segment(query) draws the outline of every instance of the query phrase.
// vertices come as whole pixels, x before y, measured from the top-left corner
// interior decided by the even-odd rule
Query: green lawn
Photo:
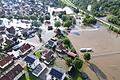
[[[41,55],[40,51],[36,51],[35,54],[36,57],[41,58]]]

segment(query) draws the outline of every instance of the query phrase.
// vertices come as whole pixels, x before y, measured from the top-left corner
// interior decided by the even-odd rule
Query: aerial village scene
[[[106,21],[100,18],[94,17],[90,14],[84,11],[79,9],[73,4],[68,0],[0,0],[0,80],[120,80],[120,53],[120,27],[118,32],[114,31],[113,28],[119,29],[118,28],[110,24]],[[90,10],[90,5],[87,9]]]

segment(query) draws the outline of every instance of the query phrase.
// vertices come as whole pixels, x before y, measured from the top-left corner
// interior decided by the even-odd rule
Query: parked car
[[[93,51],[92,48],[82,48],[81,47],[80,52],[92,52]]]
[[[48,26],[48,30],[53,30],[53,26]]]

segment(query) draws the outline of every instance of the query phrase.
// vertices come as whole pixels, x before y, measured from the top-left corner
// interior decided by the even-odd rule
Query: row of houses
[[[50,56],[45,57],[47,56],[41,55],[46,58],[42,58],[44,59],[44,63],[39,61],[39,59],[35,56],[31,54],[28,55],[24,60],[32,73],[34,75],[37,77],[39,77],[40,73],[41,75],[42,73],[45,69],[48,69],[48,72],[46,73],[47,77],[46,80],[56,79],[60,80],[64,80],[64,79],[66,75],[65,73],[58,68],[54,67],[49,68],[48,66],[47,68],[47,66],[53,58],[52,57],[48,57],[51,56],[51,52],[50,54],[51,51],[47,53],[45,53],[43,50],[43,53],[47,54]],[[54,54],[53,52],[52,54]]]
[[[1,12],[5,15],[3,16],[16,15],[24,15],[22,16],[27,15],[39,15],[44,13],[42,12],[45,12],[47,8],[47,6],[43,4],[43,2],[39,0],[34,0],[36,1],[32,0],[34,1],[28,0],[20,0],[22,1],[18,0],[13,0],[15,1],[9,0],[3,0],[1,1],[2,5],[1,9],[2,7],[1,11],[2,10]]]
[[[0,61],[0,80],[18,80],[24,73],[25,75],[25,72],[22,66],[19,64],[14,65],[14,56],[12,55],[8,55],[1,60]]]
[[[13,68],[7,73],[3,75],[0,79],[1,80],[18,80],[21,76],[25,74],[25,71],[23,67],[19,64],[17,65]]]

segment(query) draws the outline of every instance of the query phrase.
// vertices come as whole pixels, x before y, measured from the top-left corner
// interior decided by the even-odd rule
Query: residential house
[[[4,70],[6,68],[10,65],[13,61],[14,56],[13,55],[9,55],[5,57],[1,60],[0,61],[0,68]],[[0,78],[0,80],[1,80],[1,79]]]
[[[12,46],[13,47],[18,44],[19,44],[19,41],[14,41],[9,39],[5,37],[5,41],[4,39],[3,45],[7,45],[3,47],[5,48],[4,49],[8,51],[11,51],[12,50]]]
[[[30,37],[34,37],[33,33],[37,32],[33,29],[31,28],[27,28],[25,29],[24,29],[21,31],[22,37],[26,37],[24,38]]]
[[[0,8],[0,17],[5,16],[5,12],[3,8],[1,6]]]
[[[47,67],[45,64],[40,62],[38,66],[33,70],[32,74],[36,76],[37,78]]]
[[[0,34],[4,34],[5,32],[5,26],[0,26]]]
[[[24,55],[31,52],[33,50],[33,46],[27,43],[24,43],[20,48],[19,53],[20,51],[20,55]]]
[[[49,48],[54,48],[57,44],[57,39],[52,39],[48,41],[47,46]]]
[[[0,25],[2,25],[3,21],[3,20],[0,19]]]
[[[55,59],[54,55],[54,52],[50,50],[46,49],[42,52],[42,58],[46,61],[43,61],[47,64],[49,64]]]
[[[2,35],[0,35],[0,46],[2,44],[4,40]]]
[[[57,52],[61,54],[66,53],[68,52],[67,47],[66,49],[62,43],[59,43],[56,49],[56,53]]]
[[[66,75],[63,71],[58,68],[51,68],[51,69],[48,74],[47,76],[47,80],[64,80],[64,79]]]
[[[78,55],[70,51],[66,48],[64,46],[62,43],[59,43],[56,49],[56,53],[57,52],[60,54],[66,54],[71,57],[76,57]]]
[[[0,78],[0,80],[18,80],[25,72],[21,65],[19,64],[17,65],[13,68],[6,74]]]
[[[61,8],[51,8],[51,10],[49,10],[53,13],[52,14],[56,16],[63,12],[66,12]]]
[[[63,10],[64,12],[65,10],[66,14],[70,15],[74,13],[73,10],[69,7],[64,7]]]
[[[16,36],[17,34],[14,27],[13,26],[11,27],[6,29],[6,34],[8,38],[12,38]]]
[[[39,59],[35,56],[31,54],[29,54],[24,60],[29,68],[32,70],[33,70],[40,64]]]

